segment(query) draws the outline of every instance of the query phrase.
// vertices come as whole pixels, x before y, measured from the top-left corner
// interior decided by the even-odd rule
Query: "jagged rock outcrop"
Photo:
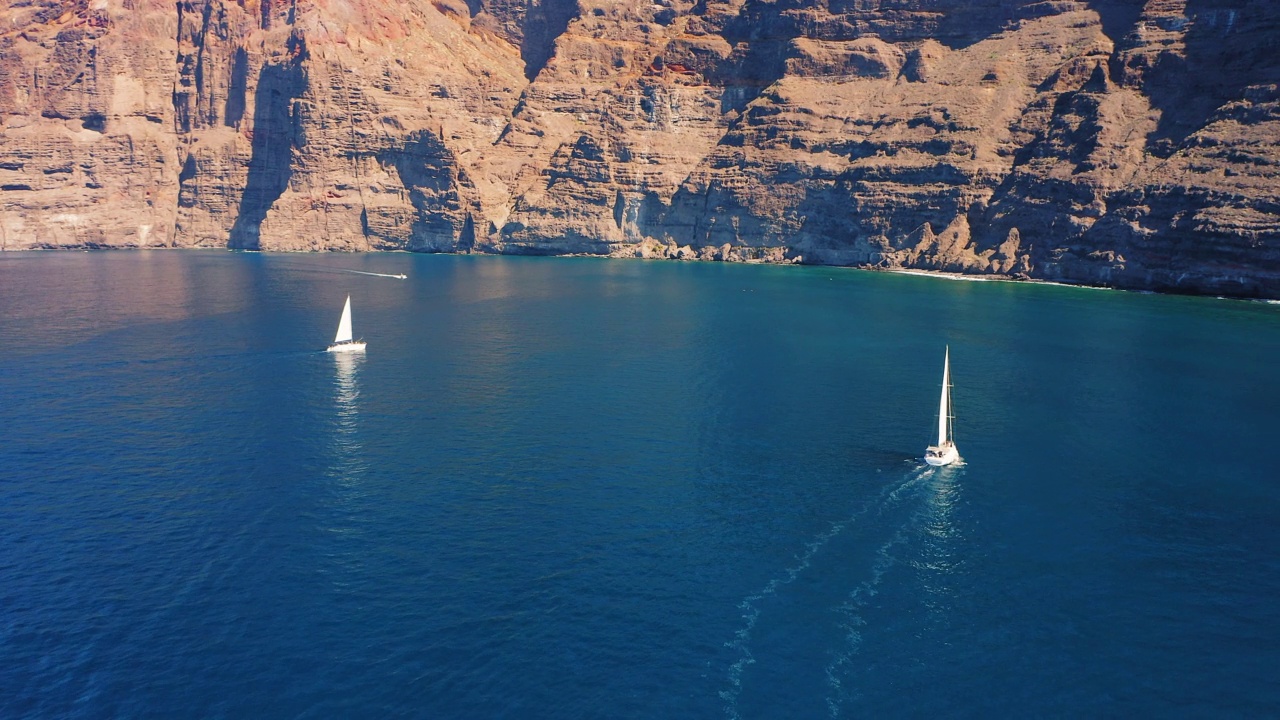
[[[1280,65],[1280,8],[1267,0],[900,0],[892,3],[839,0],[401,0],[21,0],[0,12],[0,248],[216,246],[285,250],[372,249],[626,256],[909,267],[1206,293],[1280,296]]]

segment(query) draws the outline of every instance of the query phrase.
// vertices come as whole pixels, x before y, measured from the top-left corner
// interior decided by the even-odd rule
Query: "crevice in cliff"
[[[233,58],[227,96],[224,107],[224,124],[229,127],[238,128],[243,119],[246,108],[246,102],[248,71],[248,55],[244,48],[240,47],[235,50]]]
[[[194,129],[212,125],[217,122],[217,111],[213,105],[213,94],[210,87],[210,55],[217,56],[208,46],[211,34],[216,34],[215,25],[224,21],[220,15],[215,17],[215,3],[210,0],[184,0],[176,4],[177,22],[177,78],[174,86],[173,101],[177,131],[181,134],[189,133]]]
[[[365,156],[355,150],[360,144],[357,139],[356,122],[356,113],[353,109],[351,99],[353,91],[344,75],[339,75],[339,82],[341,89],[341,97],[348,122],[348,132],[352,150],[347,154],[351,164],[351,173],[355,180],[355,185],[361,208],[360,216],[362,236],[365,242],[365,250],[372,250],[371,236],[373,236],[368,217],[368,208],[365,196],[365,183],[361,175],[361,161]]]
[[[458,252],[471,252],[475,246],[476,236],[474,218],[472,213],[468,213],[465,220],[462,230],[460,234],[457,249]]]
[[[190,132],[190,121],[187,111],[187,101],[189,94],[180,88],[185,86],[183,64],[185,60],[182,50],[183,27],[185,11],[183,2],[178,2],[176,6],[177,22],[174,63],[177,67],[171,91],[171,103],[174,110],[174,130],[179,135],[184,135]]]
[[[206,90],[204,76],[207,39],[214,4],[206,0],[201,17],[201,25],[196,42],[196,58],[194,72],[194,77],[196,96],[196,105],[197,113],[204,114],[209,101]],[[214,118],[206,117],[200,117],[201,125],[212,124]]]
[[[250,161],[238,215],[230,232],[228,247],[258,249],[260,242],[260,227],[271,207],[287,188],[292,172],[292,158],[298,135],[294,102],[306,90],[306,77],[301,63],[306,54],[301,38],[291,37],[290,44],[295,56],[286,64],[267,64],[260,70],[255,99]]]

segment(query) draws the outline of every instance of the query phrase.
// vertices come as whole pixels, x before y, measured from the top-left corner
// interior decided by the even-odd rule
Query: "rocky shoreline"
[[[552,255],[543,253],[500,253],[474,249],[464,252],[433,251],[423,254],[545,257],[550,258],[579,258],[641,260],[669,262],[727,262],[747,264],[780,265],[833,268],[918,276],[967,282],[1000,282],[1049,285],[1075,288],[1193,296],[1261,302],[1268,304],[1280,304],[1280,296],[1275,296],[1196,292],[1182,287],[1158,290],[1144,287],[1128,287],[1096,283],[1048,280],[1023,274],[965,273],[904,267],[892,267],[881,265],[838,265],[806,262],[801,257],[780,257],[774,253],[767,257],[745,257],[740,253],[730,253],[724,257],[708,249],[704,252],[676,252],[669,255],[643,254],[620,252],[607,254],[589,253],[565,253]],[[211,250],[218,248],[194,248],[151,246],[107,246],[90,246],[34,247],[0,252],[99,252]],[[301,255],[321,252],[354,253],[359,251],[268,250],[225,248],[232,252],[295,254]],[[402,250],[379,250],[370,252],[381,253],[419,252]]]
[[[277,0],[29,0],[0,13],[0,249],[159,247],[589,255],[899,268],[1207,295],[1280,297],[1280,58],[1271,49],[1280,31],[1280,6],[1263,0],[1095,0],[1085,1],[911,0],[893,4],[752,0],[479,0],[299,2]]]

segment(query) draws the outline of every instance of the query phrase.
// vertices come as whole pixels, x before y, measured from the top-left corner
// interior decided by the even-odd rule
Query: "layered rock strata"
[[[0,247],[215,247],[603,255],[859,265],[986,273],[1189,292],[1280,296],[1280,58],[1280,8],[1265,0],[893,0],[663,0],[640,2],[588,0],[15,0],[0,16]]]

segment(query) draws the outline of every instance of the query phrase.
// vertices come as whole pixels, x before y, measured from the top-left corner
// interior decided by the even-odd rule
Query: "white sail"
[[[959,460],[958,451],[951,436],[951,424],[952,416],[950,404],[950,391],[951,387],[949,365],[949,346],[944,357],[944,367],[942,387],[940,395],[938,418],[938,436],[936,445],[929,446],[926,450],[925,461],[932,466],[944,466]]]
[[[950,413],[949,402],[949,390],[950,386],[949,375],[949,346],[944,356],[944,367],[938,423],[938,435],[937,446],[942,447],[947,441],[947,432]]]
[[[335,338],[334,343],[350,342],[353,338],[351,312],[351,303],[350,296],[348,296],[343,311]]]

